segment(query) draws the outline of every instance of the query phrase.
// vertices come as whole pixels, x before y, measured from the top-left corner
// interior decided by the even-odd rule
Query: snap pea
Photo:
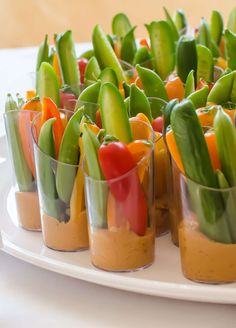
[[[192,69],[194,72],[194,77],[196,80],[197,64],[197,56],[196,43],[194,38],[190,36],[182,36],[179,40],[177,46],[176,52],[177,62],[177,73],[181,80],[185,83],[189,73]]]
[[[186,80],[185,87],[185,93],[184,97],[186,98],[195,91],[195,85],[194,72],[195,71],[191,70],[188,75]]]
[[[120,82],[124,81],[126,80],[124,72],[118,59],[104,32],[100,26],[96,25],[93,31],[92,39],[94,50],[95,55],[98,61],[100,67],[103,69],[106,67],[110,67],[113,68],[116,74],[119,81]]]
[[[18,108],[17,104],[13,98],[9,93],[5,104],[5,113],[4,117],[7,135],[7,139],[9,144],[9,149],[11,153],[11,157],[13,161],[13,166],[19,191],[25,192],[34,190],[34,180],[29,167],[25,159],[20,137],[18,125],[18,117],[17,112]]]
[[[43,61],[44,62],[48,62],[49,58],[49,49],[48,40],[48,36],[46,33],[44,40],[44,41],[40,46],[38,50],[37,59],[36,68],[36,72],[38,72]]]
[[[208,96],[207,101],[213,103],[218,104],[222,104],[227,102],[231,98],[232,86],[233,86],[235,73],[233,72],[223,76],[219,79],[217,81],[211,90]]]
[[[78,141],[80,134],[80,122],[82,117],[84,113],[83,110],[84,108],[82,107],[74,113],[68,122],[64,132],[59,151],[58,162],[56,174],[56,184],[57,192],[59,197],[64,203],[69,204],[71,195],[73,188],[74,182],[76,175],[77,169],[76,165],[78,165],[79,161],[79,154],[80,154]]]
[[[91,57],[87,64],[84,75],[85,79],[85,87],[86,87],[92,84],[97,81],[98,78],[101,72],[101,70],[99,66],[98,62],[95,56],[94,56],[92,57]]]
[[[77,61],[73,38],[72,35],[72,31],[69,30],[65,32],[57,35],[56,38],[56,47],[57,51],[62,75],[63,83],[69,85],[76,96],[79,96],[80,92],[80,76]]]
[[[40,190],[41,197],[43,198],[43,209],[45,213],[55,218],[60,221],[60,216],[58,198],[56,189],[55,176],[53,170],[52,164],[55,153],[55,149],[53,131],[53,125],[57,118],[51,118],[46,121],[43,125],[40,131],[38,142],[39,149],[35,149],[36,165],[36,169],[38,181],[38,185]]]
[[[94,56],[94,50],[92,49],[90,49],[86,51],[81,54],[80,53],[79,59],[84,58],[88,60],[92,57]]]
[[[175,139],[183,164],[185,173],[188,178],[187,183],[193,210],[196,213],[200,230],[210,238],[218,242],[227,243],[231,243],[232,240],[228,226],[224,216],[225,209],[223,199],[220,193],[205,189],[202,186],[214,188],[218,188],[218,181],[213,169],[207,146],[199,120],[192,102],[188,100],[185,100],[175,106],[171,114],[171,125]]]
[[[210,23],[210,33],[212,38],[216,44],[217,45],[221,44],[220,43],[223,32],[223,25],[224,25],[222,16],[219,11],[213,10],[211,14]]]
[[[231,12],[230,12],[227,24],[227,29],[231,31],[232,33],[236,33],[236,8],[235,6]]]
[[[164,83],[163,82],[161,78],[153,71],[149,69],[142,67],[139,65],[136,66],[137,71],[142,83],[145,93],[148,97],[156,97],[168,101],[168,98]]]
[[[134,65],[140,64],[140,66],[152,69],[153,65],[152,64],[152,60],[151,55],[147,47],[140,47],[135,54],[134,59]]]
[[[123,13],[119,13],[115,15],[112,20],[112,33],[120,38],[122,38],[131,30],[132,26],[130,22],[128,16]]]
[[[122,85],[124,89],[125,94],[125,98],[129,97],[130,95],[130,85],[125,82],[123,82]]]
[[[179,33],[177,28],[173,20],[168,11],[164,6],[163,8],[165,13],[166,19],[170,26],[172,31],[172,35],[175,42],[176,41],[179,39]]]
[[[121,46],[120,55],[121,59],[131,64],[133,63],[135,54],[137,50],[136,41],[135,42],[134,32],[136,28],[137,27],[132,27],[128,32],[123,38],[121,42]]]
[[[208,48],[204,46],[199,44],[198,46],[197,44],[197,83],[202,79],[207,82],[211,82],[213,81],[214,71],[214,66],[213,57],[211,52]]]
[[[153,118],[152,119],[151,107],[149,102],[146,96],[143,91],[142,91],[134,84],[132,84],[130,90],[130,105],[129,103],[130,116],[133,117],[137,115],[138,113],[142,113],[146,115],[150,122],[152,122]]]
[[[200,108],[206,106],[208,94],[209,92],[209,87],[206,85],[200,89],[194,92],[187,97],[187,99],[191,100],[195,107],[196,108]]]
[[[37,93],[42,100],[44,97],[48,97],[52,99],[59,108],[60,103],[59,86],[58,79],[56,74],[53,68],[49,63],[43,62],[41,65],[37,75]]]
[[[102,70],[98,78],[101,82],[101,84],[104,84],[106,82],[110,82],[114,84],[114,85],[118,87],[118,80],[115,72],[112,68],[108,67],[106,67],[106,68]],[[123,84],[125,83],[124,81]]]
[[[168,76],[173,70],[175,65],[175,46],[171,28],[169,24],[165,21],[159,21],[157,22],[153,22],[146,26],[149,34],[151,45],[151,49],[153,58],[153,62],[156,72],[164,81]]]
[[[105,129],[105,133],[113,136],[125,143],[128,143],[132,141],[132,134],[130,125],[127,111],[124,102],[120,93],[118,89],[111,83],[107,82],[108,83],[103,84],[101,88],[100,101],[100,108],[102,123],[103,128]]]
[[[228,63],[228,67],[233,70],[235,70],[236,68],[236,60],[235,56],[236,50],[236,34],[232,33],[230,30],[226,29],[224,34],[226,43],[225,45],[226,49],[226,58]]]
[[[182,11],[184,10],[178,9],[175,14],[174,17],[174,22],[180,34],[184,34],[185,33],[188,26],[187,19],[185,13]]]
[[[198,43],[205,46],[211,50],[212,45],[211,44],[212,40],[210,32],[209,27],[205,19],[206,18],[201,18],[199,29],[198,39]]]

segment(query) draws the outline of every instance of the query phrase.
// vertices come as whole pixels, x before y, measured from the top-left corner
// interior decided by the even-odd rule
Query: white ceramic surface
[[[147,269],[132,273],[120,273],[118,274],[105,272],[95,268],[90,264],[89,251],[73,253],[56,252],[45,247],[42,242],[41,233],[26,231],[17,226],[16,215],[16,211],[14,205],[14,197],[10,187],[11,181],[10,168],[10,164],[7,158],[7,150],[5,137],[0,137],[0,171],[1,175],[0,194],[0,228],[2,233],[3,245],[3,250],[8,253],[16,257],[40,267],[66,275],[94,283],[115,288],[144,294],[171,298],[204,302],[236,304],[236,283],[221,285],[207,285],[194,283],[184,278],[181,272],[178,249],[171,244],[169,235],[157,239],[156,248],[156,258],[154,264]]]

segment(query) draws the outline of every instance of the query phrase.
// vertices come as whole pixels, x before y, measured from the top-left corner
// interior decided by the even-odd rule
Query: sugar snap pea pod
[[[236,59],[235,55],[236,51],[236,34],[232,33],[230,30],[226,29],[224,34],[226,43],[226,58],[228,63],[228,67],[233,70],[235,70],[236,68]]]
[[[198,108],[206,106],[208,94],[209,92],[209,88],[206,84],[205,86],[189,95],[187,98],[188,99],[192,101],[196,109],[197,108]]]
[[[174,18],[175,19],[173,19],[178,31],[179,31],[179,33],[183,34],[184,31],[185,33],[188,26],[187,19],[185,13],[184,14],[183,10],[179,9],[175,12]]]
[[[223,111],[222,106],[218,110],[214,120],[214,128],[216,137],[216,141],[217,149],[221,165],[221,168],[228,182],[231,187],[236,186],[236,160],[235,156],[236,152],[236,133],[235,128],[229,116]]]
[[[79,96],[80,90],[80,76],[77,61],[74,43],[72,35],[72,31],[69,30],[65,32],[57,35],[56,38],[56,49],[58,54],[61,72],[62,74],[63,83],[69,85],[73,91],[76,96]]]
[[[130,95],[130,85],[125,82],[123,82],[122,85],[124,89],[125,94],[125,98],[129,97]]]
[[[119,13],[115,15],[112,20],[112,33],[120,38],[123,38],[129,32],[132,27],[128,17],[123,13]]]
[[[122,97],[117,87],[115,87],[112,83],[106,82],[108,83],[103,84],[101,88],[100,101],[100,108],[102,123],[103,128],[105,129],[105,133],[113,136],[125,143],[128,143],[132,141],[132,134],[130,125],[127,111]]]
[[[37,75],[37,93],[41,99],[46,98],[44,97],[50,98],[54,101],[57,106],[59,107],[60,103],[59,86],[58,79],[56,74],[53,68],[49,63],[43,62],[40,67],[39,71]]]
[[[94,51],[95,50],[92,49],[88,50],[84,52],[81,54],[80,53],[79,59],[84,58],[88,60],[92,57],[94,56]]]
[[[98,62],[95,56],[92,56],[86,66],[85,73],[85,85],[86,87],[89,85],[93,84],[98,78],[101,72],[101,70],[99,66]]]
[[[151,55],[147,47],[141,47],[136,51],[134,59],[134,65],[141,64],[139,65],[147,68],[151,68],[152,70],[152,60]]]
[[[164,6],[163,8],[165,13],[166,19],[169,24],[171,28],[174,41],[177,41],[179,38],[179,33],[177,28],[173,20],[168,11]]]
[[[142,113],[146,115],[150,122],[152,122],[153,118],[152,119],[151,107],[149,102],[146,96],[143,91],[138,88],[135,84],[132,84],[130,90],[130,116],[133,117],[137,115],[138,113]]]
[[[216,142],[217,150],[221,164],[222,174],[225,178],[225,180],[229,185],[224,187],[221,182],[221,186],[225,188],[234,187],[236,186],[236,177],[235,166],[236,162],[235,158],[236,146],[236,133],[235,128],[229,116],[225,113],[220,106],[214,120],[214,127],[216,138]],[[236,200],[236,195],[235,188],[225,193],[225,203],[226,209],[228,213],[228,220],[233,238],[233,242],[236,242],[236,227],[235,222]],[[222,175],[220,181],[223,181]]]
[[[229,102],[230,100],[230,102],[235,104],[236,102],[236,73],[234,70],[233,73],[234,77],[231,91]]]
[[[227,221],[224,216],[225,210],[223,198],[220,193],[210,190],[201,188],[202,186],[214,188],[218,188],[218,182],[217,177],[213,169],[207,146],[202,129],[199,122],[195,109],[191,101],[185,100],[175,106],[171,114],[171,125],[175,139],[181,158],[184,168],[185,173],[188,178],[187,183],[193,210],[196,214],[199,224],[200,230],[208,237],[218,242],[227,243],[231,243],[232,240],[228,226]]]
[[[210,49],[211,49],[211,42],[212,40],[209,27],[205,19],[202,16],[199,28],[198,40],[199,44],[203,45]]]
[[[36,161],[36,166],[39,189],[41,194],[43,198],[43,205],[45,213],[59,220],[60,222],[60,216],[58,202],[58,198],[56,189],[55,178],[52,165],[52,159],[55,155],[55,149],[53,133],[53,125],[57,118],[51,118],[46,121],[43,125],[40,131],[38,142],[39,150],[35,151]]]
[[[214,71],[214,66],[213,57],[211,52],[206,46],[202,45],[198,44],[200,45],[197,45],[197,83],[202,79],[207,82],[211,82],[213,81]]]
[[[96,25],[93,31],[92,39],[94,50],[95,55],[101,68],[102,69],[106,67],[110,67],[113,68],[116,74],[119,81],[120,82],[124,81],[125,79],[125,75],[123,71],[120,63],[117,57],[104,32],[100,26]]]
[[[173,71],[175,64],[175,46],[171,28],[169,24],[165,21],[159,21],[157,22],[153,22],[146,26],[150,37],[152,55],[153,57],[153,61],[156,71],[161,78],[165,80],[169,74]]]
[[[131,64],[133,63],[135,54],[137,50],[136,42],[135,39],[134,35],[134,31],[136,28],[137,27],[132,27],[124,37],[122,40],[121,45],[120,55],[121,59]]]
[[[82,117],[84,113],[82,107],[76,111],[67,124],[66,128],[64,132],[60,147],[58,159],[59,162],[57,166],[56,179],[56,184],[57,192],[59,197],[64,203],[69,204],[76,174],[77,170],[75,165],[78,165],[79,159],[79,144],[78,142],[80,134],[80,122]],[[63,165],[68,164],[70,165]]]
[[[170,121],[172,111],[175,106],[178,102],[178,99],[173,99],[169,102],[168,103],[163,111],[164,121],[163,136],[165,137],[167,130],[167,129],[169,126],[171,122]]]
[[[89,198],[88,200],[92,205],[89,210],[92,212],[92,224],[99,228],[104,228],[107,226],[106,217],[107,201],[108,189],[107,184],[93,183],[92,187],[89,187],[89,183],[87,183],[86,186],[89,192],[87,194]],[[88,175],[92,178],[96,180],[104,180],[98,158],[98,152],[100,145],[100,143],[97,137],[88,127],[86,123],[84,123],[82,129],[83,133],[82,138],[84,152],[87,166],[88,170]]]
[[[168,98],[164,83],[163,82],[159,76],[153,71],[149,69],[142,67],[139,65],[136,66],[137,71],[142,83],[145,93],[148,97],[156,97],[168,101]]]
[[[219,11],[213,10],[211,14],[210,23],[210,33],[212,38],[216,44],[218,46],[220,43],[223,32],[223,25],[224,25],[222,16]]]
[[[19,191],[25,192],[33,190],[34,186],[34,180],[31,173],[30,168],[28,167],[26,159],[25,159],[20,137],[18,123],[18,115],[16,116],[18,108],[17,104],[13,98],[9,93],[5,104],[5,112],[7,116],[4,116],[7,135],[8,142],[10,147],[9,148],[13,162],[13,166]]]
[[[114,85],[118,87],[118,80],[115,72],[112,68],[108,67],[104,69],[103,69],[98,78],[101,82],[101,84],[104,84],[106,82],[110,82],[114,84]],[[124,81],[123,83],[125,83]]]
[[[234,72],[232,72],[228,74],[223,76],[219,79],[217,81],[211,90],[208,96],[207,101],[213,103],[218,104],[222,104],[227,102],[230,98],[232,90],[232,88],[234,80]]]
[[[236,33],[236,8],[235,6],[231,12],[230,12],[227,24],[227,29],[234,33]]]
[[[176,55],[177,59],[177,74],[181,79],[184,82],[184,84],[190,71],[193,70],[194,72],[194,77],[196,76],[197,68],[197,56],[196,43],[194,38],[190,36],[182,36],[179,40],[177,46],[177,51]]]
[[[36,69],[36,73],[39,70],[42,63],[43,62],[48,62],[49,58],[49,49],[48,40],[48,36],[46,33],[44,40],[44,41],[40,46],[38,50],[37,58]]]
[[[130,98],[128,95],[128,97],[124,99],[125,106],[129,117],[131,116],[130,113]]]
[[[191,70],[188,75],[186,80],[185,87],[185,93],[184,97],[186,98],[195,91],[195,85],[194,72],[195,71]]]

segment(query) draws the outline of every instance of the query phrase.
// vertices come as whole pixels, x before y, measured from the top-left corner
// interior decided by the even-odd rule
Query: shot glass
[[[43,152],[40,148],[38,142],[38,134],[37,127],[40,123],[41,119],[41,113],[35,119],[33,123],[32,129],[37,178],[38,186],[43,238],[44,244],[51,249],[63,251],[74,251],[88,249],[89,245],[88,234],[87,219],[84,196],[84,180],[82,171],[81,158],[78,165],[72,165],[61,162]],[[60,112],[64,120],[68,122],[72,116],[73,112],[62,110]]]
[[[153,191],[153,169],[154,163],[152,146],[149,151],[138,163],[134,168],[123,175],[114,179],[106,180],[97,180],[92,178],[88,175],[85,161],[83,166],[85,177],[85,188],[87,209],[89,224],[89,233],[91,256],[91,262],[96,267],[108,271],[116,271],[125,272],[134,271],[148,266],[152,264],[154,260],[155,232],[155,224],[153,218],[154,206]],[[150,136],[152,139],[152,130],[146,123],[137,121],[137,125],[141,125],[146,128],[150,129]],[[133,121],[132,121],[132,130],[140,131]]]
[[[183,275],[189,279],[198,282],[217,284],[218,283],[226,283],[236,281],[236,225],[235,221],[236,211],[236,187],[224,189],[209,188],[201,185],[187,178],[182,174],[180,174],[180,182],[182,206],[182,219],[179,225],[179,242]]]
[[[12,166],[13,186],[15,194],[15,198],[19,225],[26,230],[41,231],[41,227],[38,196],[35,173],[35,169],[31,131],[31,125],[32,121],[39,112],[28,110],[15,110],[4,113],[4,119],[10,157]]]

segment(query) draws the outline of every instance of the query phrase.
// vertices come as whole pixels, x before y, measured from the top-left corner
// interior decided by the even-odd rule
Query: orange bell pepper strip
[[[219,158],[216,145],[216,137],[214,132],[213,131],[209,131],[204,134],[208,149],[212,164],[214,170],[221,169],[220,161]]]
[[[148,124],[149,124],[151,127],[150,122],[147,116],[143,113],[138,113],[135,117],[135,118]]]
[[[165,88],[166,89],[169,100],[176,99],[176,98],[180,100],[178,101],[182,101],[184,97],[184,87],[183,83],[179,77],[175,77],[166,83]]]
[[[27,90],[26,93],[26,99],[27,101],[32,99],[33,98],[37,97],[36,96],[36,91],[34,90]]]
[[[42,99],[42,111],[41,126],[50,118],[56,117],[56,120],[53,126],[53,130],[55,142],[55,147],[56,159],[58,158],[59,150],[62,138],[64,131],[64,125],[61,118],[60,113],[55,103],[49,98],[46,97]]]
[[[184,169],[180,155],[178,149],[174,136],[172,130],[169,130],[166,134],[166,141],[169,151],[177,166],[182,173],[184,173]]]

